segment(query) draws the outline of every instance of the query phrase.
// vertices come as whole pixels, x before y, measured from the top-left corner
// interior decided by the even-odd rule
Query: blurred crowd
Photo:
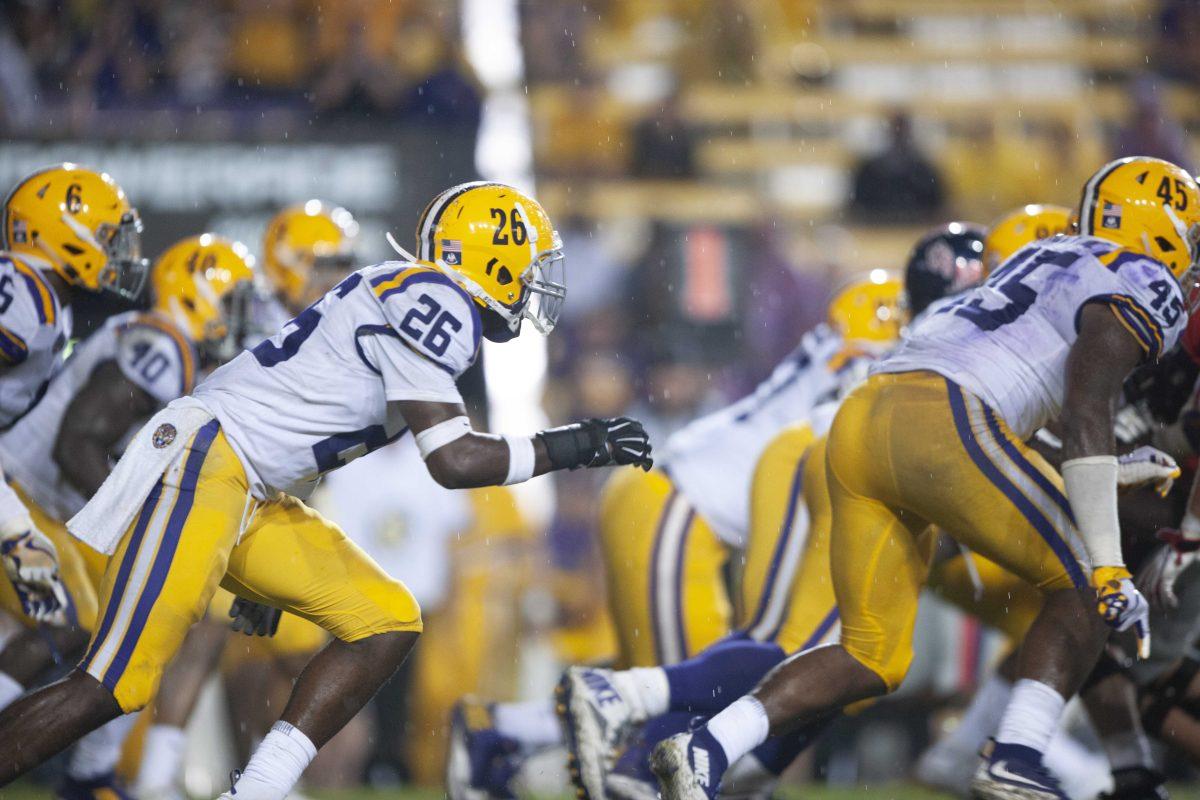
[[[413,0],[221,0],[201,3],[182,0],[15,0],[0,5],[0,122],[12,129],[37,128],[48,112],[62,109],[68,129],[84,133],[98,112],[155,110],[228,111],[243,119],[270,112],[321,123],[357,119],[386,123],[402,119],[437,126],[478,126],[481,95],[474,76],[461,54],[458,10],[455,2],[417,2]]]

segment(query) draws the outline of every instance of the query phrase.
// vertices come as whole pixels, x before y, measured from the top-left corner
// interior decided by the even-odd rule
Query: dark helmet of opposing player
[[[986,231],[982,226],[972,223],[955,221],[931,230],[917,242],[910,254],[905,269],[905,292],[909,312],[913,318],[924,311],[930,304],[943,297],[956,294],[980,283],[984,275],[983,255]]]

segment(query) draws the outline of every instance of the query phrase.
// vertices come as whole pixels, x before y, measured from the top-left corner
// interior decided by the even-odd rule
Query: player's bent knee
[[[911,647],[897,649],[882,653],[872,653],[861,647],[856,647],[850,642],[842,641],[842,648],[864,667],[876,675],[883,685],[886,693],[892,693],[901,685],[912,663],[913,653]]]
[[[340,640],[347,642],[356,642],[387,633],[411,632],[420,633],[423,629],[423,621],[420,607],[416,599],[402,582],[390,580],[375,582],[363,592],[355,607],[343,609],[319,623]]]

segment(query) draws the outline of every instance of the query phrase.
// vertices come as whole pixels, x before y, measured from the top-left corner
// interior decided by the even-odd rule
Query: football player
[[[0,429],[9,429],[39,402],[51,377],[61,364],[63,349],[71,335],[70,303],[73,291],[110,292],[128,300],[138,296],[148,268],[140,253],[141,221],[120,187],[106,174],[66,163],[40,169],[19,182],[5,200],[0,228]],[[25,506],[0,473],[0,560],[25,613],[33,620],[64,624],[69,617],[68,602],[60,577],[55,546],[37,526]]]
[[[75,349],[60,372],[49,383],[40,403],[0,436],[0,457],[7,466],[11,490],[21,499],[37,528],[49,538],[59,554],[69,624],[58,627],[38,626],[31,616],[24,617],[28,630],[8,641],[0,652],[0,708],[12,703],[60,658],[78,659],[96,625],[98,587],[105,571],[106,558],[69,535],[64,522],[80,510],[102,484],[122,444],[145,420],[172,400],[191,391],[198,371],[228,360],[238,349],[245,322],[243,314],[251,286],[250,256],[243,245],[207,234],[177,242],[156,261],[150,276],[151,311],[118,313]],[[116,791],[113,774],[122,742],[134,717],[128,714],[84,737],[72,755],[61,793],[69,797],[86,796],[106,788]],[[22,607],[11,588],[0,584],[0,608],[19,616]]]
[[[615,769],[603,780],[609,794],[629,798],[652,798],[656,788],[647,780],[646,757],[655,740],[644,732],[616,759],[626,731],[651,713],[711,714],[721,710],[738,687],[749,689],[788,653],[838,641],[839,623],[829,572],[829,503],[825,486],[825,439],[813,440],[812,431],[804,426],[782,433],[765,450],[756,469],[753,517],[746,573],[755,575],[754,562],[765,563],[762,554],[782,548],[793,525],[809,533],[784,613],[770,633],[725,641],[688,663],[659,670],[640,670],[624,673],[578,668],[569,670],[562,683],[562,710],[579,766],[574,776],[588,796],[597,796],[600,784],[593,778],[615,762]],[[947,598],[1019,643],[1041,607],[1040,594],[986,559],[954,549],[936,566],[929,583]],[[818,731],[811,728],[800,735],[773,740],[739,762],[729,776],[732,794],[762,793]],[[1178,471],[1172,463],[1160,471],[1123,457],[1122,489],[1159,481],[1168,485]],[[793,482],[791,492],[775,490],[756,475],[789,472],[799,463],[804,477]],[[1024,226],[1024,240],[1008,231],[1002,244],[992,239],[993,251],[1010,255],[1034,239],[1036,226]],[[1059,764],[1069,765],[1070,748],[1061,744],[1054,753]],[[923,548],[933,550],[935,533],[922,534]],[[655,736],[661,738],[662,718],[655,719]],[[821,431],[821,413],[815,414],[812,422]],[[807,525],[800,526],[804,508],[809,512]],[[975,718],[988,716],[974,709],[967,714]],[[983,735],[994,733],[995,718]],[[1114,759],[1115,774],[1125,765]],[[978,748],[966,750],[968,760]]]
[[[1134,586],[1122,557],[1116,511],[1118,464],[1113,452],[1113,402],[1130,370],[1175,344],[1195,298],[1195,274],[1200,248],[1200,191],[1187,171],[1158,159],[1134,156],[1107,164],[1085,185],[1079,213],[1081,235],[1056,238],[1025,249],[977,288],[926,320],[841,406],[829,434],[827,464],[833,520],[831,568],[842,626],[840,643],[798,654],[702,727],[659,743],[651,762],[667,799],[715,797],[728,764],[775,734],[811,725],[850,703],[885,694],[898,686],[909,665],[916,600],[928,569],[918,536],[930,524],[937,524],[965,545],[1044,591],[1044,605],[1024,641],[1018,679],[987,759],[977,773],[971,791],[983,798],[1064,798],[1041,759],[1064,705],[1090,671],[1111,628],[1136,631],[1141,655],[1148,652],[1147,603]],[[1061,476],[1022,441],[1054,417],[1062,424],[1065,459]]]
[[[274,336],[217,370],[188,397],[175,401],[139,431],[98,493],[68,524],[72,533],[111,557],[101,593],[98,627],[79,666],[63,681],[27,695],[0,714],[0,740],[24,742],[0,767],[0,784],[7,783],[101,723],[144,706],[187,631],[203,614],[218,584],[244,596],[314,621],[336,637],[305,667],[282,714],[228,794],[243,800],[285,797],[320,747],[352,717],[406,657],[422,627],[420,611],[403,584],[384,573],[333,524],[303,504],[322,474],[405,435],[413,435],[432,477],[449,489],[516,483],[550,471],[621,464],[651,468],[650,445],[640,424],[627,418],[589,420],[524,436],[491,436],[472,431],[454,381],[474,361],[483,335],[502,341],[515,337],[526,320],[544,334],[554,328],[565,298],[560,241],[542,207],[531,197],[502,183],[476,182],[453,187],[434,198],[417,223],[417,255],[353,272]]]

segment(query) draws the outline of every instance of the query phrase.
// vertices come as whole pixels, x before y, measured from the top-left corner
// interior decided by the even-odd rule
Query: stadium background
[[[281,206],[317,195],[348,207],[362,223],[362,262],[387,258],[386,230],[406,245],[423,202],[450,183],[482,176],[532,188],[556,220],[566,246],[570,295],[563,323],[548,341],[530,336],[486,355],[466,391],[495,429],[531,430],[542,421],[630,413],[643,419],[658,442],[684,422],[750,389],[824,312],[824,302],[842,277],[877,267],[900,269],[909,246],[928,225],[954,218],[984,222],[1026,201],[1075,204],[1083,178],[1111,156],[1136,153],[1166,157],[1195,171],[1200,119],[1200,4],[1186,0],[595,0],[219,0],[7,0],[0,7],[0,183],[12,184],[33,166],[67,159],[103,168],[118,178],[142,213],[151,257],[182,236],[213,228],[259,247],[265,220]],[[313,788],[438,782],[446,703],[471,690],[499,699],[545,693],[561,662],[604,658],[611,648],[592,537],[599,479],[582,473],[535,481],[517,497],[479,493],[436,520],[416,508],[424,498],[393,496],[378,454],[329,491],[327,505],[367,504],[347,529],[389,550],[398,577],[414,585],[430,615],[430,633],[398,689],[341,744],[345,750],[309,774]],[[838,730],[796,777],[818,772],[833,785],[873,785],[903,777],[914,755],[987,667],[999,644],[933,599],[923,611],[917,667],[900,698]],[[201,796],[221,787],[233,758],[219,686],[214,685],[193,731],[187,788]],[[113,306],[83,308],[84,330]],[[555,770],[548,760],[540,787],[554,792]]]

